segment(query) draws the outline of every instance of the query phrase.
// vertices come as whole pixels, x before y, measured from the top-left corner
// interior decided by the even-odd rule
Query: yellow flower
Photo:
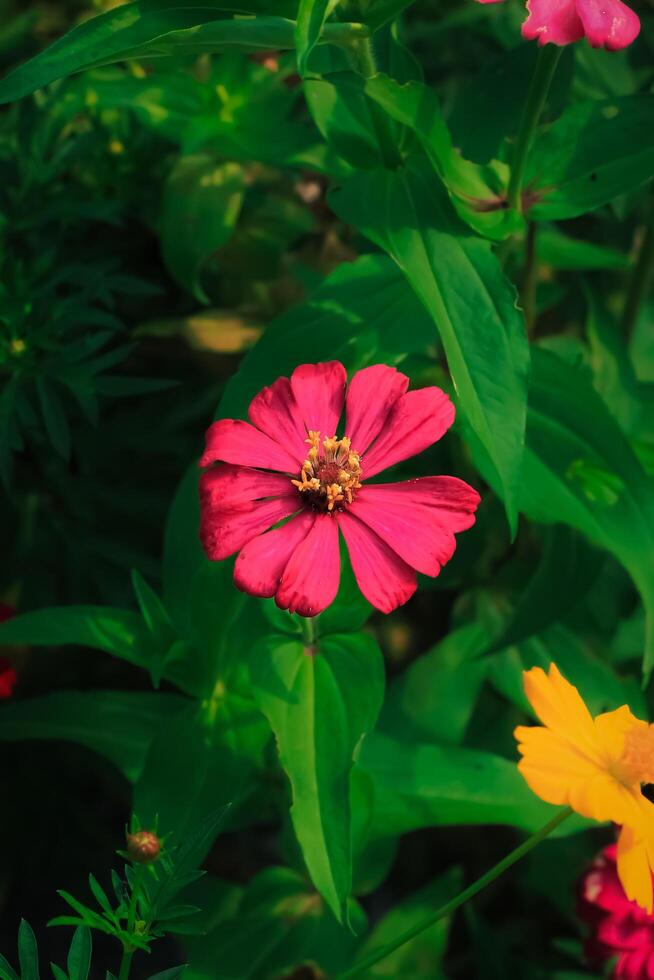
[[[652,874],[654,870],[654,806],[641,792],[641,785],[654,782],[654,726],[636,718],[626,705],[593,718],[576,688],[563,677],[555,665],[551,663],[548,675],[539,667],[523,672],[526,696],[544,727],[517,727],[514,732],[522,758],[518,768],[531,789],[544,801],[557,805],[567,805],[582,816],[601,822],[611,821],[621,826],[617,852],[618,873],[626,895],[651,913],[653,905]]]

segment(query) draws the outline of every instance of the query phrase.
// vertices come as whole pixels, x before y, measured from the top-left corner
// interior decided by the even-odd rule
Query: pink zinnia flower
[[[443,476],[427,477],[400,483],[370,485],[365,482],[385,469],[420,452],[439,440],[454,421],[454,406],[437,386],[407,392],[409,379],[395,369],[379,364],[357,372],[347,387],[346,370],[340,362],[300,365],[289,378],[282,377],[256,395],[248,409],[250,423],[225,418],[209,427],[201,467],[210,467],[200,476],[201,538],[207,557],[218,561],[240,551],[233,576],[238,589],[259,597],[274,597],[279,607],[304,616],[316,616],[335,599],[340,577],[339,529],[345,540],[359,588],[374,607],[386,614],[408,600],[416,589],[416,571],[435,577],[455,551],[454,533],[471,527],[479,500],[477,492],[458,478]],[[346,416],[344,438],[336,436],[344,408]]]
[[[522,26],[522,36],[529,40],[537,39],[539,44],[553,43],[562,46],[586,38],[591,46],[597,48],[603,47],[612,51],[621,49],[632,43],[640,32],[640,21],[637,15],[620,0],[527,0],[528,17]],[[482,3],[493,3],[499,0],[478,0]]]
[[[616,844],[608,847],[597,857],[583,877],[580,886],[579,915],[591,926],[591,933],[586,944],[586,951],[590,962],[598,967],[617,957],[612,976],[616,980],[654,980],[654,916],[627,898],[618,876],[616,864]]]

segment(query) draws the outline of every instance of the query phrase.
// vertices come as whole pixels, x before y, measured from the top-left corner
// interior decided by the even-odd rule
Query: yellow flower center
[[[340,440],[333,436],[321,440],[321,432],[309,431],[309,436],[306,441],[310,447],[301,469],[300,478],[291,482],[301,494],[305,495],[308,504],[316,509],[331,512],[353,502],[355,493],[361,486],[362,473],[359,454],[351,450],[350,438],[344,437]]]
[[[638,725],[627,732],[623,751],[620,760],[621,767],[629,779],[642,784],[649,783],[654,783],[654,725]]]

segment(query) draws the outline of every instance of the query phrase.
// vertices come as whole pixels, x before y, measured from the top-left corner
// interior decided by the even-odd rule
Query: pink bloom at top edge
[[[562,47],[585,37],[591,46],[597,48],[603,47],[610,51],[620,50],[633,42],[640,32],[640,21],[636,13],[620,0],[527,0],[528,16],[522,26],[522,36],[528,40],[537,39],[539,44],[553,43]],[[482,3],[495,3],[501,0],[478,0]]]
[[[394,368],[378,364],[355,373],[348,387],[344,365],[334,362],[300,365],[289,379],[283,376],[255,396],[248,410],[250,422],[226,419],[214,423],[207,432],[200,484],[202,545],[209,559],[220,560],[239,551],[233,576],[238,589],[259,597],[274,597],[278,606],[304,616],[316,616],[335,599],[340,578],[339,531],[344,537],[359,588],[371,604],[386,614],[407,601],[416,590],[416,571],[435,577],[455,551],[455,534],[472,526],[480,495],[463,481],[442,475],[397,483],[368,485],[365,481],[389,467],[421,452],[441,438],[454,421],[454,406],[437,386],[408,392],[409,379]],[[345,409],[344,438],[336,436]]]
[[[616,846],[612,845],[601,852],[584,875],[580,883],[579,906],[580,917],[590,926],[590,934],[586,943],[586,953],[590,963],[597,968],[617,957],[612,976],[616,980],[654,980],[654,915],[649,913],[635,902],[628,899],[619,880],[616,865]]]

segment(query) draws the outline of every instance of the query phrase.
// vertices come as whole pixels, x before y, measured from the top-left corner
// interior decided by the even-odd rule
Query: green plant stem
[[[318,636],[317,621],[317,617],[302,617],[301,621],[304,646],[311,651],[314,651],[317,645]]]
[[[553,44],[545,44],[539,51],[535,70],[532,77],[511,161],[511,169],[507,194],[509,207],[522,211],[522,191],[526,165],[534,134],[539,122],[547,97],[553,77],[563,49]]]
[[[137,910],[144,868],[140,866],[135,868],[134,880],[127,918],[127,932],[131,935],[135,927]],[[124,944],[119,973],[118,980],[128,980],[135,948]]]
[[[555,830],[573,811],[568,806],[562,810],[548,823],[505,857],[488,872],[450,901],[441,907],[420,924],[406,931],[395,940],[373,951],[366,957],[340,975],[336,980],[348,980],[363,973],[402,946],[416,937],[439,921],[455,911],[491,883],[510,867],[528,853]]]
[[[622,320],[623,329],[626,337],[630,336],[638,320],[641,308],[648,295],[654,276],[654,203],[650,205],[648,221],[626,297]]]
[[[124,949],[121,961],[119,974],[118,976],[118,980],[128,980],[134,953],[134,949],[130,950]]]

